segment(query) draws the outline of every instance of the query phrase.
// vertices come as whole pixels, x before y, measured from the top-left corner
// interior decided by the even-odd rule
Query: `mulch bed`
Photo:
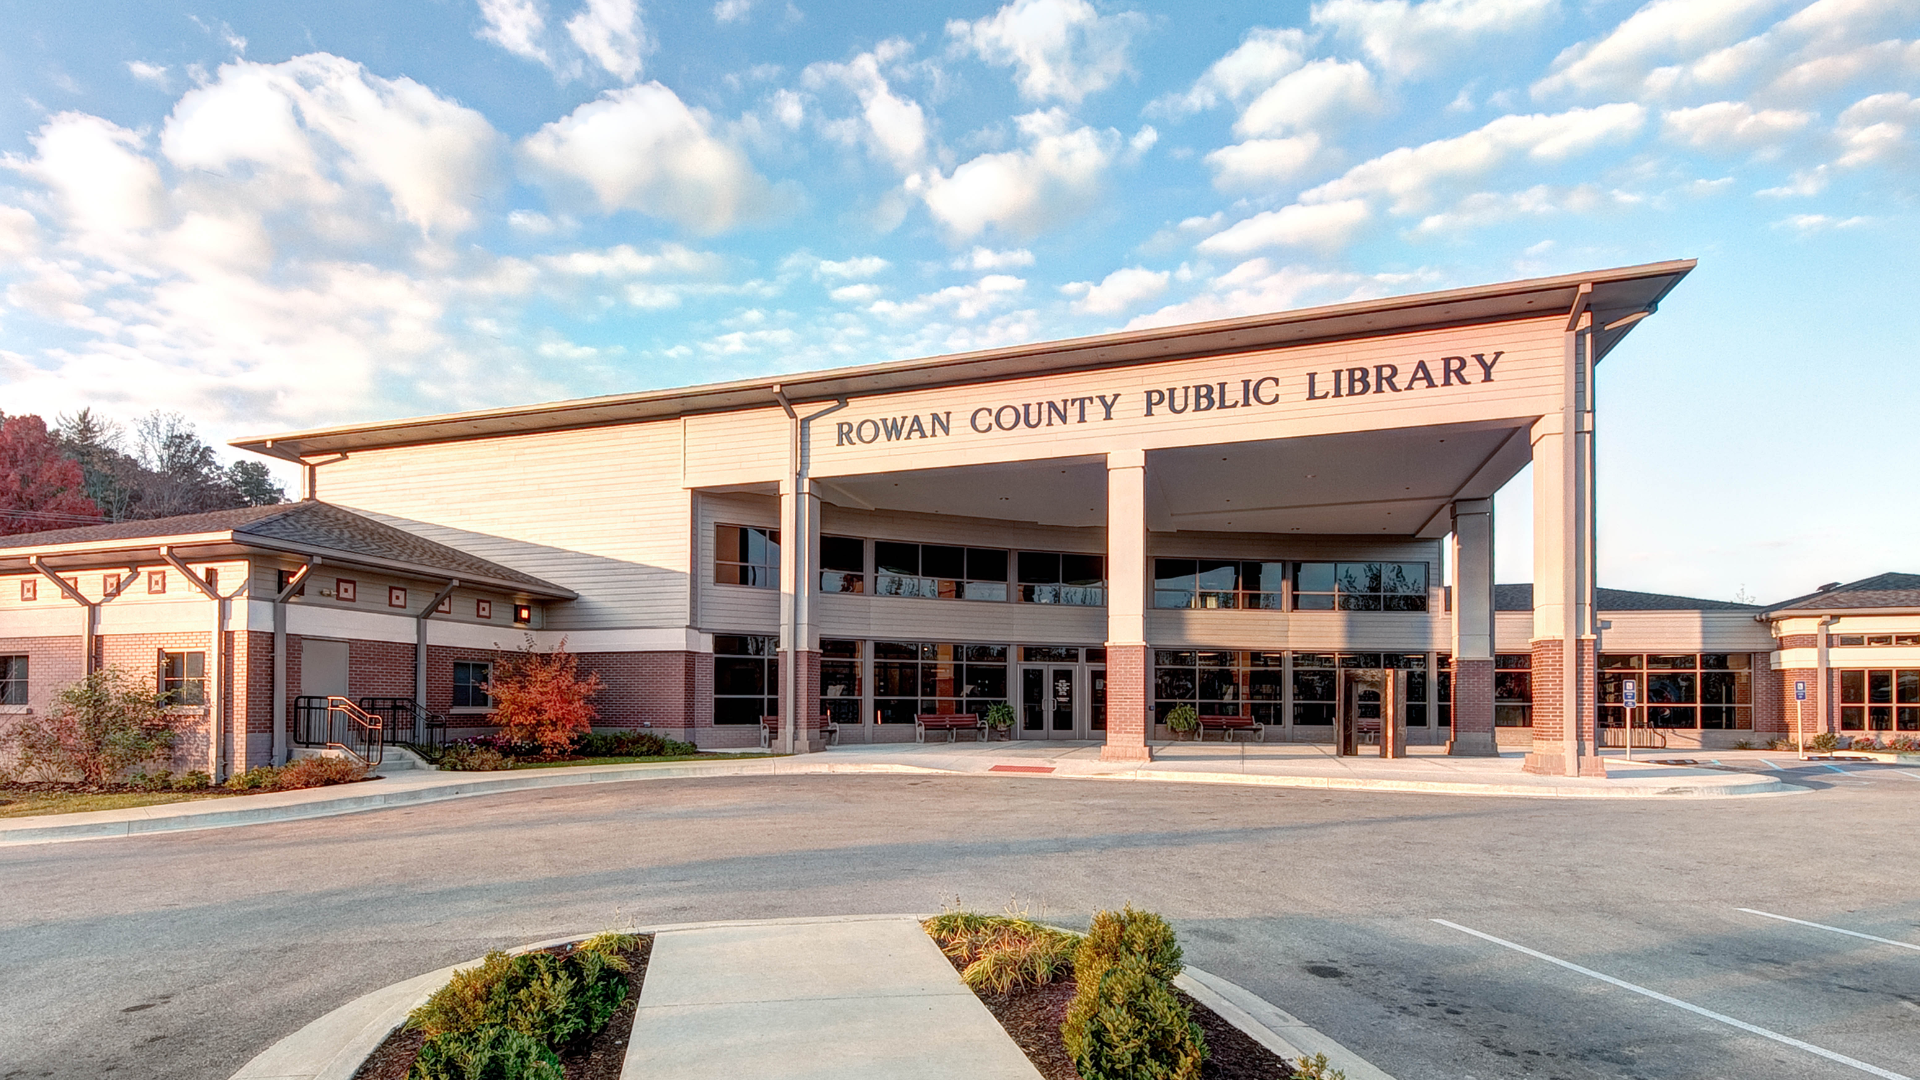
[[[560,1054],[566,1080],[620,1080],[626,1051],[653,941],[652,935],[644,935],[636,948],[623,954],[631,966],[626,999],[601,1031]],[[424,1041],[423,1035],[402,1025],[375,1049],[355,1075],[355,1080],[404,1080]],[[546,951],[564,952],[564,946]]]
[[[976,994],[1046,1080],[1081,1080],[1059,1034],[1067,1011],[1076,991],[1076,981],[1069,975],[1044,986],[1017,988],[1004,994],[977,989]],[[1210,1053],[1201,1071],[1202,1080],[1288,1080],[1295,1075],[1289,1063],[1262,1046],[1250,1036],[1176,988],[1203,1033]],[[965,966],[955,961],[956,971]]]

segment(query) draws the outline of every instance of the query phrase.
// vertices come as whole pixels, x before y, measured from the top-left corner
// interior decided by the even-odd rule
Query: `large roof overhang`
[[[769,407],[781,401],[809,402],[1155,362],[1570,313],[1582,304],[1594,313],[1596,361],[1629,333],[1639,313],[1650,313],[1695,265],[1695,260],[1672,261],[1221,320],[910,360],[688,387],[241,438],[229,445],[288,460],[363,450],[665,419],[684,415]]]

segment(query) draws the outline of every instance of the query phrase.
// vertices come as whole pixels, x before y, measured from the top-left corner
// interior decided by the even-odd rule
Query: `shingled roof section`
[[[1632,591],[1601,588],[1596,590],[1596,606],[1598,610],[1611,612],[1684,610],[1689,611],[1726,611],[1758,613],[1760,606],[1732,602]],[[1495,585],[1495,608],[1499,611],[1530,611],[1533,607],[1533,586],[1529,584]]]
[[[1889,572],[1788,600],[1765,609],[1769,615],[1790,611],[1811,611],[1920,608],[1920,575]]]
[[[334,505],[317,501],[299,502],[12,535],[0,538],[0,551],[19,548],[153,539],[232,532],[236,543],[245,544],[249,538],[299,545],[348,557],[358,556],[405,564],[454,577],[520,584],[550,595],[571,596],[571,591],[517,570],[413,534]]]

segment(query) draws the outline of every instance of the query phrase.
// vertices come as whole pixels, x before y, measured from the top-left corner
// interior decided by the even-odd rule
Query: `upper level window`
[[[453,665],[453,684],[451,705],[455,708],[487,708],[491,706],[491,700],[485,688],[491,677],[491,663],[456,661]]]
[[[1155,559],[1154,606],[1160,608],[1230,609],[1241,608],[1281,610],[1286,576],[1285,563],[1212,559],[1161,559]]]
[[[779,589],[780,535],[779,530],[718,524],[716,528],[714,575],[716,583],[771,589]]]
[[[1297,564],[1295,575],[1295,610],[1385,611],[1414,612],[1428,610],[1426,563],[1374,562],[1350,562],[1328,563],[1305,562]]]
[[[205,652],[201,651],[162,651],[159,660],[158,686],[161,693],[167,696],[170,705],[203,706],[206,702]]]
[[[1889,634],[1854,635],[1831,635],[1828,642],[1833,646],[1913,646],[1920,645],[1920,634]]]
[[[824,593],[865,593],[865,541],[859,538],[835,536],[822,536],[820,558],[820,591]]]
[[[875,541],[875,591],[876,595],[945,599],[1003,601],[1007,599],[1009,559],[1007,551],[888,541]]]
[[[1105,606],[1104,555],[1021,551],[1017,556],[1018,596],[1022,602],[1086,606]]]
[[[28,704],[28,657],[24,655],[0,656],[0,705],[19,706]]]

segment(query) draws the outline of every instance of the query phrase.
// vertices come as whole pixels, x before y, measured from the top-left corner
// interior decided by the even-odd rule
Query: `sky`
[[[478,0],[48,4],[0,3],[0,412],[55,415],[88,406],[125,422],[156,407],[186,413],[210,439],[842,366],[1677,258],[1701,265],[1598,369],[1600,578],[1609,587],[1768,601],[1889,570],[1920,572],[1915,340],[1920,340],[1920,0],[1368,0],[1208,5],[1065,0],[900,5],[807,0]],[[1523,473],[1497,500],[1499,579],[1530,579],[1530,479]]]

